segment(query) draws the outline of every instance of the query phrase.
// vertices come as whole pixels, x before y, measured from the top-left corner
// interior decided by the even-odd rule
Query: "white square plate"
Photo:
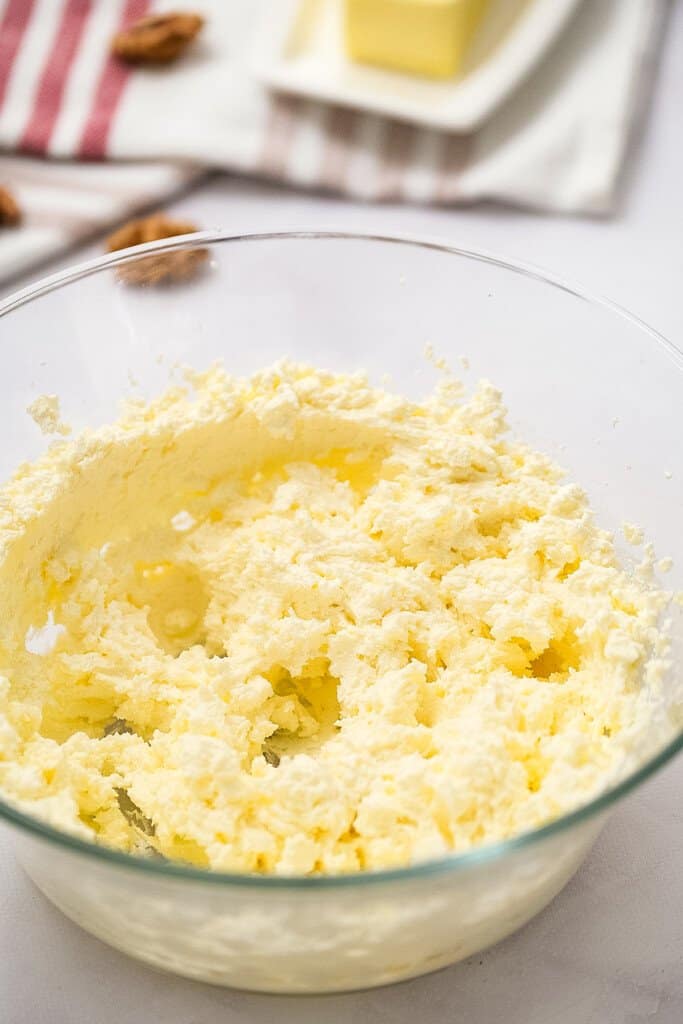
[[[461,76],[444,82],[355,64],[346,57],[343,41],[343,0],[270,0],[259,26],[251,64],[258,79],[272,88],[349,107],[363,109],[405,121],[444,130],[467,132],[477,127],[527,75],[558,36],[582,0],[493,0],[472,44]]]

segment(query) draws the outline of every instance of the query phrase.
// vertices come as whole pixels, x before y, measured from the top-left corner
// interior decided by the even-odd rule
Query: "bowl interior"
[[[113,267],[82,276],[19,307],[1,321],[3,370],[0,380],[0,416],[5,442],[0,453],[0,474],[4,479],[22,459],[35,457],[47,444],[25,409],[38,394],[58,393],[64,418],[76,428],[111,421],[123,396],[157,394],[177,378],[177,362],[203,368],[219,358],[233,374],[250,373],[284,356],[343,371],[367,370],[372,380],[417,398],[431,390],[439,374],[423,355],[429,343],[470,386],[484,376],[502,389],[514,432],[554,455],[587,490],[604,524],[613,529],[625,518],[641,524],[661,555],[683,554],[679,524],[683,505],[683,471],[679,471],[683,404],[683,360],[634,320],[524,272],[465,254],[411,244],[359,237],[282,237],[217,241],[210,245],[210,265],[194,280],[173,286],[135,287],[120,282]],[[683,583],[683,562],[670,578]]]
[[[366,370],[373,381],[417,398],[431,391],[440,373],[424,356],[429,344],[470,387],[484,376],[502,389],[513,431],[560,462],[588,493],[602,525],[617,532],[623,519],[641,524],[659,556],[672,555],[675,567],[665,580],[668,588],[683,588],[683,468],[680,463],[680,438],[683,431],[683,357],[638,321],[538,274],[494,259],[434,245],[360,236],[284,236],[203,239],[211,257],[195,279],[173,285],[137,288],[120,280],[115,263],[72,275],[58,287],[44,290],[1,317],[3,371],[0,377],[0,421],[5,442],[0,450],[0,477],[6,478],[22,460],[35,458],[48,444],[25,409],[39,394],[58,394],[63,418],[77,429],[114,420],[123,396],[154,396],[182,377],[181,363],[201,369],[220,359],[230,373],[246,374],[285,356],[339,371]],[[668,686],[679,688],[683,649],[680,609],[674,611],[674,664]],[[620,538],[617,546],[628,564],[635,560],[634,551]]]

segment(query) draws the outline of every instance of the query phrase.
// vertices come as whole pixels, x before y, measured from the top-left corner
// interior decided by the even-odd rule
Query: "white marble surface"
[[[123,1024],[162,1021],[166,1024],[265,1024],[357,1022],[361,1024],[442,1024],[635,1024],[641,1022],[680,1024],[683,1018],[683,757],[677,760],[619,806],[582,870],[548,909],[512,938],[464,963],[433,976],[385,989],[343,996],[296,998],[263,997],[214,988],[155,973],[107,948],[66,920],[39,895],[13,861],[11,834],[0,830],[0,1021],[4,1024]],[[459,210],[364,206],[227,178],[214,179],[175,204],[177,211],[206,227],[240,232],[267,229],[339,227],[432,235],[470,247],[485,248],[548,267],[628,306],[679,344],[683,342],[682,266],[683,262],[683,142],[680,107],[683,90],[683,3],[675,2],[652,111],[631,170],[620,215],[609,221],[549,218],[488,207]],[[69,263],[98,251],[99,244],[70,255]]]

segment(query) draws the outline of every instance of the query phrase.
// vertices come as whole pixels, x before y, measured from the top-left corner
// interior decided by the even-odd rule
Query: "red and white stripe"
[[[149,10],[149,0],[0,0],[0,137],[4,148],[23,155],[0,157],[0,182],[9,185],[17,196],[25,215],[21,230],[3,233],[0,239],[0,278],[8,278],[51,256],[67,246],[185,185],[196,172],[171,165],[152,163],[118,166],[99,163],[54,163],[28,158],[50,156],[100,158],[106,156],[107,142],[130,70],[110,57],[109,46],[113,33]]]
[[[0,43],[0,145],[26,154],[103,160],[108,154],[108,142],[124,90],[132,74],[131,69],[109,55],[109,41],[114,31],[144,15],[151,6],[150,0],[5,0]],[[412,129],[286,97],[275,97],[267,104],[268,112],[255,126],[262,139],[260,154],[255,150],[246,166],[236,153],[236,165],[265,176],[307,185],[345,191],[371,198],[400,196],[402,171],[410,160]]]
[[[444,184],[444,166],[453,175],[459,174],[460,168],[453,159],[446,163],[442,151],[446,144],[446,137],[372,115],[365,115],[342,108],[329,108],[288,96],[276,96],[270,99],[262,152],[252,170],[267,177],[306,186],[334,191],[369,200],[408,200],[439,201]],[[456,184],[451,183],[452,194],[457,192]]]
[[[88,0],[68,0],[63,8],[53,38],[46,38],[47,46],[43,67],[39,77],[31,108],[18,144],[19,150],[40,155],[46,155],[52,133],[59,114],[65,87],[74,58],[78,50],[90,7]]]
[[[0,147],[26,157],[53,157],[96,162],[111,156],[115,138],[123,143],[116,156],[136,156],[126,150],[127,140],[145,137],[149,123],[157,123],[178,105],[180,89],[189,97],[198,86],[190,76],[187,87],[179,83],[188,68],[175,68],[172,77],[136,71],[110,56],[110,39],[116,31],[153,9],[169,7],[165,0],[0,0]],[[268,98],[255,92],[241,138],[233,137],[225,165],[273,179],[373,199],[436,198],[443,186],[443,160],[439,147],[433,156],[420,131],[374,117],[283,96]],[[151,171],[138,165],[84,168],[75,163],[48,165],[5,157],[0,159],[0,175],[14,188],[27,215],[24,229],[0,236],[0,275],[21,268],[39,252],[47,255],[122,216],[158,195],[158,201],[197,172],[157,164]],[[214,40],[230,39],[233,15],[221,0],[204,0]],[[210,67],[204,59],[204,93],[197,92],[198,111],[206,110],[208,73],[220,81],[230,49],[215,46]],[[207,123],[207,149],[221,122]],[[123,105],[124,92],[132,87],[135,99]],[[203,154],[190,151],[182,154],[201,162]],[[20,235],[23,258],[15,260]],[[187,108],[178,119],[187,126]],[[144,155],[163,157],[164,151]],[[126,121],[116,124],[123,111]]]
[[[109,132],[129,74],[129,69],[121,62],[112,57],[107,44],[103,57],[101,46],[96,52],[100,55],[101,69],[86,122],[85,122],[76,155],[81,158],[100,159],[106,157]],[[126,0],[118,28],[125,26],[143,16],[149,10],[150,0]]]
[[[375,116],[265,92],[251,76],[244,58],[255,27],[252,4],[221,0],[193,0],[193,5],[207,17],[207,28],[187,56],[170,68],[130,68],[110,56],[110,39],[116,30],[148,12],[174,9],[177,0],[0,0],[0,151],[22,155],[0,158],[0,179],[16,191],[27,216],[23,228],[0,232],[0,278],[42,255],[48,255],[149,201],[163,202],[170,190],[210,165],[364,199],[452,203],[497,197],[552,209],[598,211],[608,209],[634,113],[637,86],[656,48],[665,0],[604,0],[598,17],[595,4],[583,4],[566,41],[562,82],[548,63],[538,66],[533,90],[523,88],[473,137],[451,136],[404,125]],[[47,156],[73,160],[69,165],[39,163]]]
[[[43,70],[48,60],[50,44],[61,18],[62,4],[47,0],[27,0],[28,14],[21,10],[22,2],[8,1],[3,17],[2,35],[7,34],[16,41],[0,73],[5,82],[3,100],[0,109],[0,139],[4,148],[17,149],[31,115]]]
[[[48,152],[50,156],[69,157],[78,151],[87,121],[90,116],[98,84],[108,63],[102,59],[107,52],[110,39],[121,23],[124,6],[123,0],[111,0],[105,5],[99,5],[96,11],[91,11],[85,23],[80,44],[75,54],[65,82],[60,111],[52,132]]]
[[[0,138],[5,148],[14,148],[20,152],[40,156],[50,155],[92,158],[105,158],[108,135],[131,70],[109,54],[109,40],[116,30],[144,15],[150,6],[150,0],[56,0],[6,0],[0,24]]]
[[[21,47],[31,16],[33,5],[33,0],[6,0],[0,23],[0,109],[3,104],[12,69],[17,55]]]

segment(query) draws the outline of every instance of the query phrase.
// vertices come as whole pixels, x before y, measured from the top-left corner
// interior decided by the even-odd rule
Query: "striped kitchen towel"
[[[161,201],[210,166],[317,189],[329,189],[358,198],[453,203],[490,198],[559,211],[608,212],[613,206],[618,175],[649,67],[653,66],[666,0],[604,0],[584,2],[562,37],[535,72],[477,132],[469,136],[448,135],[318,103],[269,94],[255,82],[248,68],[249,45],[261,15],[259,0],[188,0],[179,6],[204,14],[207,23],[199,39],[177,64],[155,68],[129,68],[110,55],[111,34],[146,13],[178,8],[175,0],[0,0],[0,171],[0,182],[15,194],[26,215],[20,227],[0,231],[0,279],[7,279],[144,205]]]

